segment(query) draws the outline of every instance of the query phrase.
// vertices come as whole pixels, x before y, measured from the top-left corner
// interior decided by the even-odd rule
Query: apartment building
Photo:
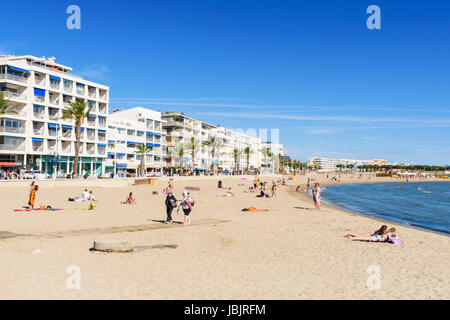
[[[108,118],[108,145],[107,149],[106,170],[112,173],[116,176],[122,177],[129,173],[139,174],[139,168],[141,161],[141,154],[137,153],[137,146],[145,144],[152,150],[145,156],[145,163],[146,171],[162,171],[165,166],[165,161],[167,157],[166,134],[163,130],[161,112],[148,109],[141,107],[135,107],[122,111],[115,111],[110,114]]]
[[[25,168],[44,171],[53,176],[64,176],[72,172],[75,152],[75,129],[73,120],[62,120],[62,109],[71,102],[78,100],[86,101],[92,107],[90,117],[83,123],[80,150],[80,162],[79,172],[84,173],[88,172],[92,175],[98,175],[104,172],[106,153],[106,135],[109,98],[109,87],[86,80],[72,73],[72,68],[56,63],[54,58],[40,58],[29,55],[22,56],[6,55],[0,55],[0,91],[4,92],[11,105],[16,106],[17,113],[0,115],[0,162],[3,169],[21,169]]]
[[[370,163],[370,160],[361,160],[351,159],[335,158],[319,157],[315,156],[317,157],[313,157],[308,160],[308,164],[314,166],[314,165],[318,165],[322,168],[318,171],[325,172],[329,172],[336,171],[340,170],[336,167],[339,164],[347,165],[352,164],[356,167],[363,165],[366,165]]]
[[[216,168],[223,171],[227,171],[232,172],[235,167],[235,163],[232,152],[235,147],[242,151],[249,145],[252,151],[250,158],[249,168],[259,168],[260,164],[260,156],[258,151],[260,147],[260,139],[246,134],[224,128],[224,127],[213,125],[203,121],[189,117],[183,113],[171,112],[167,112],[161,115],[164,122],[163,127],[167,134],[167,140],[168,154],[167,163],[168,167],[175,168],[182,165],[185,168],[193,169],[197,173],[206,171],[211,169],[214,162],[216,163]],[[190,141],[194,137],[199,147],[195,152],[194,157],[194,161],[192,161],[192,153],[187,147],[181,157],[179,151],[179,146]],[[203,144],[212,136],[215,136],[223,145],[215,151],[214,159],[212,155],[212,148]],[[245,155],[241,155],[239,163],[240,169],[246,169],[246,162]]]
[[[263,149],[268,147],[272,155],[272,158],[262,156],[261,160],[261,164],[262,170],[265,173],[270,173],[279,172],[279,158],[282,157],[286,156],[287,153],[285,148],[284,148],[282,144],[281,144],[268,141],[261,143],[261,148]]]

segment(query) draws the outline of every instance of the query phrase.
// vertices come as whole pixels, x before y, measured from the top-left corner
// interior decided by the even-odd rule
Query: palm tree
[[[74,120],[76,128],[75,154],[74,165],[74,174],[75,178],[78,178],[79,148],[80,144],[81,132],[81,126],[84,122],[84,121],[88,116],[91,110],[94,106],[94,104],[90,107],[88,107],[86,101],[77,100],[69,103],[69,106],[65,106],[62,112],[63,114],[62,119],[70,119]]]
[[[253,152],[253,151],[250,146],[246,146],[248,147],[245,147],[243,151],[245,155],[246,159],[246,169],[247,175],[249,170],[250,156]]]
[[[192,170],[194,170],[194,167],[195,153],[201,146],[201,144],[194,138],[196,137],[191,137],[190,142],[189,140],[186,144],[186,149],[187,149],[191,152],[192,164]]]
[[[239,167],[240,159],[242,155],[242,151],[240,149],[236,148],[234,148],[231,154],[233,154],[232,155],[234,159],[235,165],[235,169],[237,173],[238,175],[239,173]]]
[[[181,142],[179,142],[176,146],[176,148],[172,151],[172,155],[178,157],[179,159],[180,165],[180,169],[182,172],[183,168],[183,158],[186,150],[185,143]]]
[[[208,140],[203,142],[203,145],[206,146],[211,147],[213,163],[213,175],[215,174],[216,158],[215,160],[216,149],[220,150],[221,146],[222,148],[222,143],[217,137],[213,136],[210,136]]]
[[[267,158],[271,157],[272,154],[271,151],[270,147],[263,147],[263,148],[259,150],[262,154],[264,158],[264,162],[267,169]]]
[[[15,114],[19,113],[15,110],[17,106],[18,105],[11,106],[9,100],[5,98],[5,94],[2,90],[0,93],[0,115]]]
[[[145,158],[146,154],[150,152],[153,148],[151,147],[149,147],[145,144],[141,144],[136,146],[136,152],[137,154],[141,154],[140,167],[140,176],[143,177],[144,177],[145,173]]]

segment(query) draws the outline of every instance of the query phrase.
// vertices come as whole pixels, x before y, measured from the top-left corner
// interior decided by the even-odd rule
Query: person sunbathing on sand
[[[395,235],[396,229],[394,228],[390,228],[387,232],[381,235],[379,235],[375,233],[369,236],[368,235],[348,238],[351,240],[354,241],[362,241],[381,242],[387,242],[391,241],[391,238],[396,236]]]
[[[369,232],[360,234],[354,234],[348,233],[343,236],[347,238],[354,237],[359,237],[370,236],[375,234],[378,235],[382,235],[386,232],[387,228],[387,226],[386,225],[382,225],[381,228],[373,232]]]
[[[132,192],[130,192],[125,202],[127,204],[137,204],[137,203],[134,197]]]
[[[228,188],[227,193],[232,195],[232,196],[236,195],[234,193],[231,189],[231,188],[232,187]]]

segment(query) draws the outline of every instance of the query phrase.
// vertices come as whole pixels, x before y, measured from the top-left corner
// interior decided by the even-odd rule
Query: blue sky
[[[57,62],[73,67],[75,73],[110,86],[110,108],[126,108],[139,105],[153,109],[180,111],[203,120],[235,129],[280,129],[280,140],[293,158],[304,160],[315,155],[365,159],[382,158],[392,162],[409,162],[433,164],[450,164],[450,44],[450,1],[355,1],[245,1],[224,0],[192,1],[62,1],[17,0],[2,4],[3,17],[0,22],[3,31],[0,41],[0,52],[41,56],[56,56]],[[66,25],[66,7],[76,3],[81,9],[81,30],[67,30]],[[381,10],[381,30],[369,30],[366,26],[367,6],[377,4]]]

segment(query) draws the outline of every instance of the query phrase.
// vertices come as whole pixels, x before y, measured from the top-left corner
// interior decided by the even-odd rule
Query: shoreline
[[[406,222],[401,222],[375,216],[363,213],[340,207],[331,203],[331,201],[325,200],[327,201],[321,200],[321,208],[323,207],[332,209],[340,211],[344,213],[358,216],[362,216],[371,219],[375,220],[381,223],[385,223],[396,224],[417,230],[429,232],[431,233],[445,236],[450,237],[450,233],[445,231],[411,224]],[[449,180],[443,179],[434,178],[433,180],[411,181],[408,182],[404,181],[370,181],[350,182],[346,182],[337,184],[333,183],[320,183],[320,186],[334,187],[338,187],[343,185],[366,184],[398,183],[440,183],[438,182],[446,183],[450,182]],[[309,193],[303,192],[295,192],[295,186],[290,186],[289,193],[303,201],[310,202],[314,203],[312,197]]]

